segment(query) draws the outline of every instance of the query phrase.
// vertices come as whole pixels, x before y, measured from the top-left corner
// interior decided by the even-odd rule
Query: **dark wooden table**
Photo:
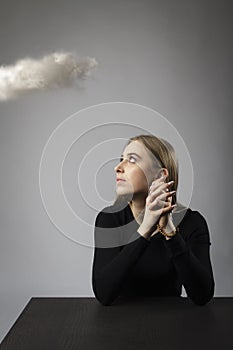
[[[0,350],[58,350],[62,349],[99,350],[145,350],[149,349],[164,350],[190,350],[195,349],[202,350],[233,350],[233,298],[223,297],[216,297],[204,306],[195,305],[189,298],[128,298],[120,298],[110,306],[103,306],[94,298],[49,298],[32,298],[26,306],[0,345]]]

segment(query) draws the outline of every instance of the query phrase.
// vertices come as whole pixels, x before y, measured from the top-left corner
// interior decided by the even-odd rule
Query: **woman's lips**
[[[119,179],[116,180],[117,183],[121,182],[125,182],[125,180]]]

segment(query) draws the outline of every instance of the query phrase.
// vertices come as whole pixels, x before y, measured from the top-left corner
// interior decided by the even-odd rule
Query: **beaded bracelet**
[[[173,237],[176,233],[177,231],[178,233],[179,229],[178,227],[176,228],[175,229],[175,230],[169,233],[165,232],[163,229],[163,227],[158,224],[157,223],[157,228],[162,235],[166,237]]]

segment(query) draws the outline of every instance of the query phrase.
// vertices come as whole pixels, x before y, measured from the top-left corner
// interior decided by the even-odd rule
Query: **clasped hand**
[[[147,229],[153,232],[151,236],[158,233],[157,224],[161,226],[166,227],[170,223],[172,228],[174,226],[172,222],[172,218],[170,214],[176,205],[172,205],[172,195],[177,191],[168,191],[174,182],[175,181],[171,181],[166,183],[162,177],[160,177],[152,182],[150,188],[149,193],[146,199],[145,214],[144,212],[143,224]]]

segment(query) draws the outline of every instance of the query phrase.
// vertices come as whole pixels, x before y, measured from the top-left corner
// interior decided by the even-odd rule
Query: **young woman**
[[[214,294],[215,284],[210,258],[210,237],[208,227],[205,219],[199,212],[183,206],[177,201],[176,192],[178,185],[178,164],[173,147],[168,142],[153,135],[139,135],[129,139],[119,163],[114,169],[116,173],[116,189],[117,197],[113,205],[105,208],[98,213],[95,222],[95,246],[92,273],[92,287],[97,300],[104,305],[111,305],[120,296],[176,296],[180,297],[183,285],[189,298],[197,305],[203,305],[210,301]]]

